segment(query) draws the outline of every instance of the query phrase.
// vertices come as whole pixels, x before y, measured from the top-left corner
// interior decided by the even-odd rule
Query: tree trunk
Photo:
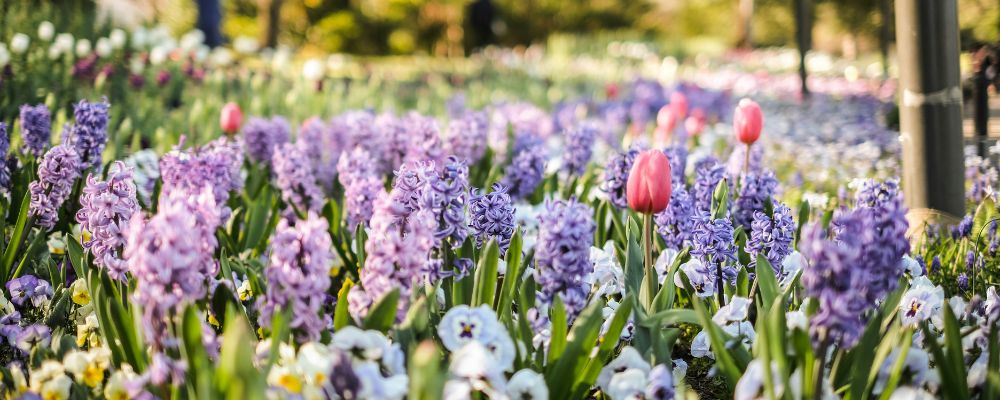
[[[738,0],[738,8],[737,35],[736,48],[747,49],[752,48],[752,21],[754,6],[754,0]]]
[[[258,0],[258,21],[260,29],[260,43],[261,47],[267,47],[274,48],[277,46],[278,32],[280,21],[280,12],[282,0]]]

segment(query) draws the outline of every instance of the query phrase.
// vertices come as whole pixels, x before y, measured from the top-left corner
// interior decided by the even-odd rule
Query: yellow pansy
[[[88,290],[86,286],[86,282],[82,279],[78,279],[71,285],[72,293],[72,299],[75,304],[83,306],[89,304],[91,300],[91,297]]]

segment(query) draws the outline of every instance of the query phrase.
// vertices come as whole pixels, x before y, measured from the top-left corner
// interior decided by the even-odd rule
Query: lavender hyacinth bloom
[[[11,296],[10,301],[19,306],[25,305],[25,302],[29,302],[34,307],[39,307],[53,295],[53,290],[49,282],[38,278],[32,275],[27,274],[18,278],[11,280],[6,283],[7,290]]]
[[[82,99],[74,108],[74,115],[75,123],[67,141],[74,146],[81,159],[83,169],[100,165],[103,151],[107,141],[107,132],[109,117],[109,105],[106,100],[98,103],[91,103]]]
[[[440,129],[437,120],[432,117],[422,115],[412,111],[403,121],[405,127],[409,138],[409,146],[404,160],[407,162],[416,162],[431,161],[440,162],[443,158],[443,150],[440,135]]]
[[[686,168],[688,152],[685,145],[676,145],[672,146],[669,146],[663,149],[663,152],[667,157],[671,167],[671,173],[672,183],[675,187],[684,183],[686,178]]]
[[[137,284],[134,294],[135,301],[142,306],[143,316],[142,321],[147,342],[156,350],[174,346],[175,342],[171,337],[170,321],[186,306],[205,297],[208,291],[209,281],[217,274],[218,266],[214,253],[217,246],[215,231],[220,223],[220,209],[215,203],[211,188],[205,187],[202,191],[190,194],[174,192],[161,199],[158,213],[147,221],[142,220],[141,214],[134,215],[129,227],[124,255]]]
[[[595,229],[592,211],[588,205],[573,200],[546,201],[545,210],[539,217],[539,229],[535,257],[536,266],[535,277],[540,286],[539,299],[543,304],[552,304],[554,297],[558,295],[565,306],[567,314],[571,322],[586,305],[588,291],[583,280],[584,276],[592,270],[589,255]]]
[[[9,150],[10,143],[10,139],[7,131],[7,127],[6,123],[0,122],[0,193],[4,193],[9,190],[10,182],[10,177],[11,171],[8,170],[7,159],[7,154]]]
[[[378,175],[376,161],[372,159],[367,151],[360,147],[356,147],[352,152],[342,154],[338,164],[338,178],[344,189],[344,205],[348,214],[348,224],[353,227],[372,218],[373,203],[379,193],[384,191],[382,180]]]
[[[527,135],[519,138],[519,145],[515,147],[514,156],[511,163],[507,168],[502,183],[511,189],[510,194],[515,198],[522,199],[527,197],[533,193],[544,178],[547,154],[543,144],[540,139]]]
[[[220,138],[201,148],[181,150],[181,146],[163,156],[158,164],[162,181],[161,198],[166,194],[178,192],[188,195],[198,194],[206,186],[210,186],[214,196],[215,204],[224,207],[231,193],[242,189],[244,182],[241,173],[243,162],[243,155],[238,141],[232,141],[225,138]],[[228,219],[228,208],[223,208],[222,220]]]
[[[492,192],[482,195],[478,189],[473,189],[469,200],[470,226],[476,238],[477,246],[481,246],[489,240],[496,240],[502,255],[506,253],[512,236],[514,232],[514,216],[515,210],[511,198],[507,193],[507,188],[498,183],[493,185]]]
[[[726,218],[714,219],[706,213],[700,213],[692,217],[695,221],[691,241],[691,255],[696,256],[708,265],[716,265],[736,260],[736,249],[734,243],[734,228],[730,220]]]
[[[755,218],[755,212],[764,210],[766,202],[773,199],[778,182],[773,173],[769,171],[761,173],[750,173],[745,175],[740,181],[740,187],[739,196],[735,202],[734,218],[736,223],[746,229],[751,229],[751,224]]]
[[[379,150],[372,150],[374,155],[379,157],[381,165],[379,170],[394,170],[402,166],[407,160],[407,155],[411,150],[411,146],[415,140],[411,135],[405,121],[390,113],[384,113],[374,118],[375,128],[381,138],[383,147]],[[371,144],[361,143],[356,146],[368,146]]]
[[[266,294],[258,302],[260,313],[259,321],[262,327],[269,327],[274,313],[290,308],[293,317],[289,326],[295,330],[298,343],[318,340],[327,323],[320,315],[325,298],[325,294],[330,285],[329,270],[333,258],[331,241],[326,220],[310,212],[306,220],[298,220],[294,226],[290,226],[287,220],[281,220],[271,240],[270,249],[269,264],[264,273],[267,278],[268,285]]]
[[[422,209],[411,214],[406,224],[399,229],[391,229],[384,231],[374,229],[366,244],[367,256],[364,267],[359,273],[361,287],[355,286],[349,294],[350,312],[355,319],[360,320],[367,315],[368,310],[372,304],[394,289],[400,289],[400,299],[397,311],[397,322],[407,313],[412,287],[430,267],[430,252],[435,242],[434,235],[437,225],[434,215],[430,210]],[[394,204],[389,194],[383,193],[376,202],[375,219],[379,219],[380,215],[393,212]]]
[[[967,274],[963,272],[963,273],[959,274],[957,278],[957,287],[963,292],[965,292],[969,290],[969,278]]]
[[[368,151],[361,147],[354,147],[353,150],[342,153],[337,165],[338,180],[343,187],[347,188],[352,182],[360,179],[378,175],[379,171],[377,164]]]
[[[309,160],[312,169],[319,184],[328,191],[332,190],[337,174],[337,165],[342,147],[342,138],[338,130],[325,124],[317,118],[312,118],[304,123],[298,134],[295,144]]]
[[[744,171],[744,164],[746,160],[746,152],[747,146],[741,145],[737,145],[734,149],[726,163],[726,172],[728,176],[734,178],[739,176],[744,173],[759,173],[764,170],[763,159],[763,146],[751,146],[749,163],[748,166],[749,171]]]
[[[127,265],[120,254],[125,244],[125,234],[132,216],[140,209],[136,197],[136,187],[132,178],[132,170],[119,160],[110,167],[107,180],[103,181],[93,174],[88,176],[87,183],[80,198],[81,208],[76,215],[76,219],[81,225],[81,229],[90,232],[90,239],[83,242],[83,246],[92,252],[95,264],[106,269],[110,278],[122,281],[126,280]]]
[[[597,127],[593,123],[585,122],[566,132],[565,139],[565,150],[563,162],[563,170],[569,174],[577,176],[581,175],[585,172],[591,158],[595,141],[597,136]]]
[[[698,161],[695,165],[695,178],[692,193],[696,210],[703,212],[708,212],[711,210],[713,194],[719,182],[725,178],[725,170],[722,164],[714,157],[708,156]]]
[[[410,215],[426,205],[426,199],[425,194],[431,181],[437,179],[433,163],[418,163],[413,166],[403,165],[395,173],[396,178],[393,183],[393,188],[386,199],[380,198],[376,200],[386,202],[381,208],[388,212],[375,212],[370,223],[371,228],[376,231],[383,232],[392,229],[400,230],[406,226]],[[379,209],[380,205],[376,204],[375,208]]]
[[[862,261],[869,276],[864,292],[870,304],[874,304],[894,290],[903,274],[902,257],[909,252],[910,246],[906,234],[908,223],[906,219],[906,209],[896,181],[879,182],[874,180],[867,180],[857,192],[857,211],[863,214],[866,221],[871,224],[874,231],[872,241],[864,242],[862,250],[863,254]]]
[[[243,127],[242,132],[247,154],[252,161],[265,164],[270,163],[272,157],[275,151],[275,147],[288,141],[290,136],[290,128],[287,122],[281,117],[273,117],[270,120],[258,117],[251,117]]]
[[[859,290],[866,286],[868,277],[864,269],[859,266],[860,244],[871,239],[874,233],[859,212],[845,212],[834,217],[850,240],[841,240],[835,241],[826,239],[821,227],[812,224],[805,228],[799,246],[801,252],[810,262],[803,272],[801,279],[806,295],[817,300],[819,305],[815,315],[811,317],[810,332],[815,344],[820,345],[828,343],[845,347],[852,347],[861,336],[865,323],[863,316],[868,307],[868,303],[864,297],[859,295]]]
[[[272,158],[272,169],[275,179],[276,186],[281,190],[281,197],[284,202],[303,212],[310,211],[318,211],[323,208],[324,198],[321,188],[317,185],[310,163],[302,162],[307,159],[307,155],[298,147],[291,143],[285,143],[278,146]]]
[[[796,228],[789,208],[780,202],[774,205],[772,217],[761,211],[756,211],[751,226],[750,237],[746,245],[746,250],[751,256],[751,265],[756,265],[756,259],[758,255],[763,255],[771,265],[776,276],[780,277],[783,275],[782,262],[793,250],[791,246]]]
[[[967,238],[972,235],[973,221],[972,215],[966,214],[963,218],[958,225],[953,228],[952,235],[953,239]]]
[[[684,185],[681,184],[673,188],[667,208],[654,216],[657,231],[665,241],[668,248],[679,250],[684,247],[687,242],[690,238],[695,222],[693,218],[694,210],[693,200]]]
[[[64,144],[51,148],[43,157],[38,168],[38,180],[29,184],[30,200],[29,216],[35,218],[35,224],[43,229],[51,230],[57,222],[59,209],[72,192],[73,184],[80,175],[81,158],[73,147]]]
[[[20,106],[21,135],[22,139],[23,152],[27,154],[31,154],[37,157],[41,157],[50,141],[51,131],[51,119],[49,110],[47,106],[43,104],[39,104],[35,106],[25,105]]]
[[[605,167],[603,182],[600,189],[607,194],[612,204],[619,208],[624,208],[628,207],[626,195],[626,186],[630,170],[635,159],[639,153],[639,149],[636,146],[627,151],[616,155],[610,159]]]
[[[449,238],[453,247],[459,247],[468,235],[468,228],[465,215],[466,195],[468,188],[468,168],[465,163],[457,160],[454,156],[450,156],[445,164],[440,176],[430,181],[428,189],[425,193],[429,208],[434,214],[439,224],[435,235],[436,239],[442,241]]]
[[[467,112],[459,118],[449,122],[445,135],[444,145],[447,152],[467,161],[471,164],[479,162],[485,154],[488,141],[488,118],[484,112]]]

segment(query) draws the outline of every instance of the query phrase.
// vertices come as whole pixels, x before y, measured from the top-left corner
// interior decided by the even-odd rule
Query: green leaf
[[[495,298],[498,265],[499,259],[499,249],[495,240],[491,239],[486,246],[485,251],[480,258],[474,281],[472,302],[471,306],[476,307],[483,304],[493,307]]]
[[[400,295],[398,287],[386,294],[371,307],[368,314],[363,321],[363,327],[366,329],[373,329],[383,333],[383,334],[389,331],[395,321]]]
[[[352,281],[346,279],[338,293],[338,298],[334,315],[334,329],[339,330],[351,323],[351,318],[348,307],[349,306],[348,295],[351,289],[354,285]]]
[[[226,314],[226,322],[222,337],[222,343],[213,384],[218,393],[224,393],[226,398],[231,400],[242,399],[262,400],[264,396],[265,390],[265,379],[254,365],[254,354],[252,350],[257,347],[254,339],[250,331],[250,327],[243,323],[244,319],[236,318],[235,314],[243,312],[233,307],[228,307]]]
[[[712,217],[714,219],[724,218],[728,214],[729,198],[729,192],[730,190],[727,178],[724,178],[719,181],[713,192],[711,207]]]
[[[566,347],[558,361],[551,365],[544,373],[547,386],[553,388],[565,387],[566,382],[572,382],[575,376],[579,376],[586,366],[585,362],[591,350],[596,343],[603,318],[601,311],[604,306],[604,300],[591,301],[589,306],[580,313],[574,323],[567,337],[568,341]],[[550,394],[553,400],[569,398],[570,390],[563,391],[553,390]]]
[[[281,309],[280,312],[273,313],[271,324],[270,346],[267,363],[264,373],[265,374],[277,363],[280,353],[280,345],[288,339],[291,333],[290,327],[291,309]]]
[[[556,362],[562,354],[565,348],[567,339],[568,321],[567,315],[564,304],[560,296],[556,295],[553,300],[551,310],[552,314],[551,323],[551,331],[549,349],[549,358],[552,363]]]
[[[626,290],[627,293],[640,293],[644,275],[644,271],[643,252],[639,243],[641,233],[638,226],[630,217],[628,234],[626,238],[626,245],[624,270]]]
[[[615,313],[607,331],[601,339],[596,356],[588,358],[586,367],[583,374],[579,374],[573,384],[574,389],[571,398],[584,398],[587,390],[594,385],[601,370],[617,345],[623,328],[624,328],[632,312],[635,302],[634,295],[630,294],[623,299]]]
[[[782,293],[774,273],[773,268],[769,262],[762,254],[758,254],[756,262],[756,278],[760,291],[762,301],[761,304],[765,305],[764,311],[767,312],[771,304],[773,304],[775,299]]]
[[[0,279],[5,279],[9,276],[17,254],[31,225],[28,216],[30,201],[30,196],[24,196],[13,232],[8,242],[3,254],[2,260],[0,260]]]
[[[861,338],[855,346],[849,353],[852,357],[853,361],[853,366],[850,370],[850,380],[844,383],[850,383],[850,391],[852,399],[862,399],[867,386],[861,382],[867,382],[870,374],[872,373],[873,369],[877,370],[880,366],[874,364],[876,356],[876,349],[879,343],[880,335],[880,327],[883,316],[880,311],[869,321]],[[832,382],[836,385],[840,385],[842,382]],[[836,376],[842,376],[838,370]]]
[[[751,358],[749,353],[741,346],[730,348],[725,345],[731,338],[715,323],[701,299],[695,296],[690,299],[698,318],[700,324],[709,337],[713,353],[716,358],[716,365],[726,381],[729,388],[733,389],[745,370]],[[689,281],[684,276],[683,281],[686,289],[690,294],[695,292]]]
[[[446,376],[443,370],[441,361],[444,357],[437,345],[431,340],[426,340],[417,347],[409,358],[408,370],[410,374],[408,396],[412,400],[436,400],[442,398]]]
[[[183,354],[188,367],[187,382],[189,393],[193,393],[199,398],[206,398],[210,396],[211,380],[213,376],[213,363],[209,359],[203,343],[202,322],[194,306],[186,307],[183,317],[182,329]]]
[[[521,263],[523,241],[520,227],[516,227],[510,242],[504,259],[507,264],[505,274],[501,288],[500,299],[497,310],[499,315],[500,320],[510,319],[513,300],[516,295],[516,290],[522,274],[523,270]]]
[[[640,325],[653,328],[657,328],[664,326],[682,324],[699,324],[700,320],[698,314],[693,309],[669,309],[652,314],[639,323]]]

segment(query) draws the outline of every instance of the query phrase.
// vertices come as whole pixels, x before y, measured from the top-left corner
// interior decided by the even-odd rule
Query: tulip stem
[[[744,165],[743,172],[744,170],[744,175],[748,175],[750,171],[749,170],[750,155],[751,149],[751,145],[747,143],[746,148],[744,161]]]
[[[657,275],[654,269],[653,252],[653,217],[652,213],[645,213],[643,216],[643,232],[642,236],[643,240],[644,258],[644,279],[646,295],[644,301],[647,309],[652,306],[652,300],[655,296],[658,283]]]

